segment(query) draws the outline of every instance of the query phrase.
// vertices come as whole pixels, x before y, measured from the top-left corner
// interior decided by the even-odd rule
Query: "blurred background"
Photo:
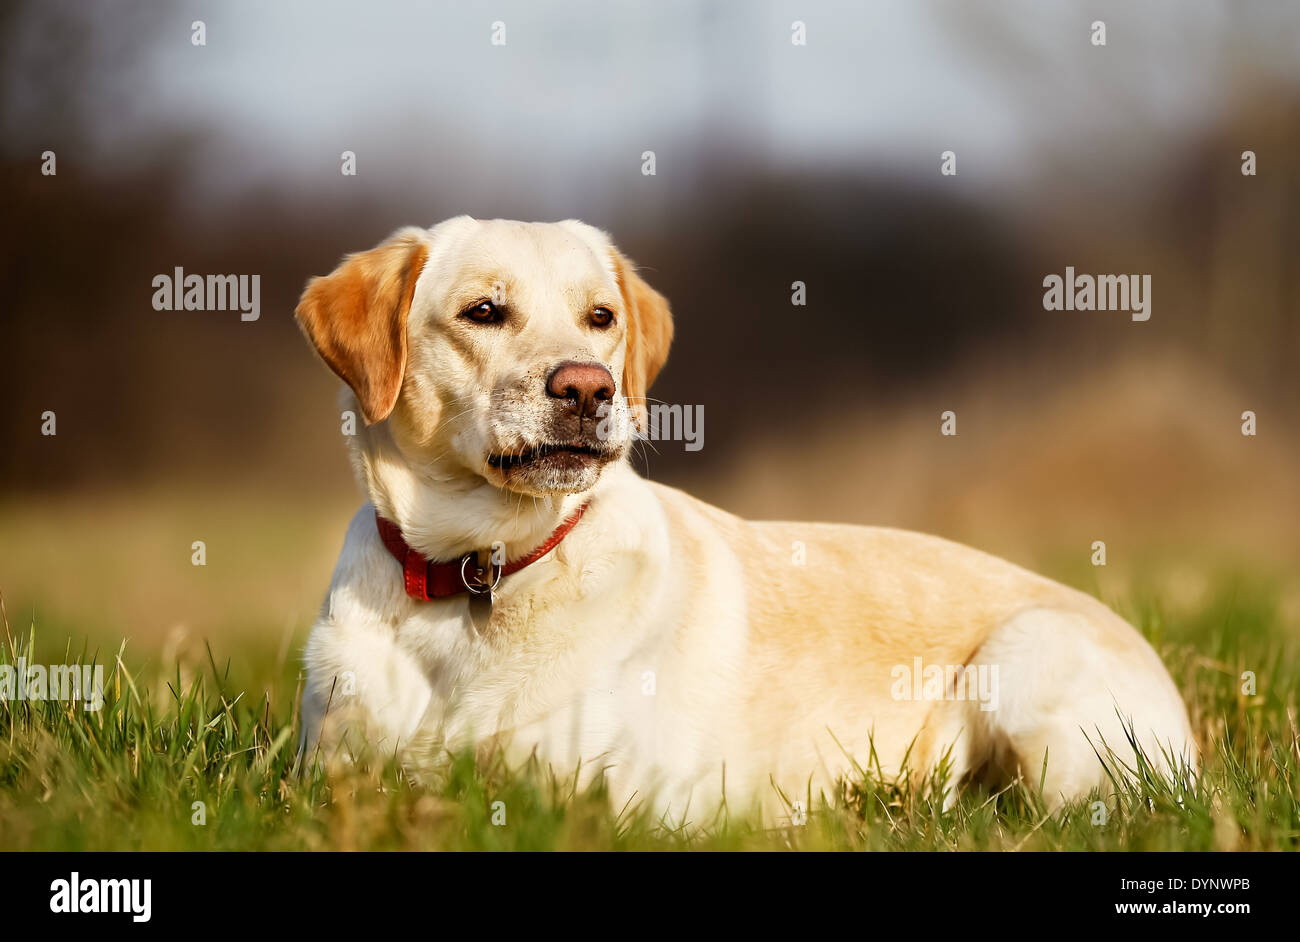
[[[430,225],[453,214],[543,220],[577,217],[608,230],[675,307],[677,342],[653,395],[706,410],[703,450],[664,441],[636,456],[643,472],[745,516],[881,523],[935,532],[998,553],[1114,599],[1141,585],[1173,613],[1196,608],[1224,572],[1272,583],[1290,626],[1300,621],[1300,396],[1300,5],[1274,2],[815,2],[176,2],[7,2],[0,9],[0,198],[3,202],[0,448],[0,588],[15,632],[35,623],[48,638],[126,639],[146,652],[255,639],[292,659],[324,593],[347,521],[361,499],[344,455],[332,376],[302,341],[291,315],[304,281],[405,224]],[[261,275],[261,319],[244,324],[236,313],[153,311],[151,279],[180,266],[190,273]],[[1043,311],[1043,277],[1076,271],[1152,275],[1151,320],[1134,324],[1125,313]],[[957,413],[957,437],[939,435],[942,411]],[[1107,542],[1107,567],[1090,566],[1093,540]],[[807,283],[807,306],[791,306],[791,282]],[[1240,434],[1244,410],[1258,414],[1258,436]],[[190,565],[193,541],[206,542],[207,566]],[[1258,175],[1242,176],[1242,151],[1256,152]],[[942,152],[956,153],[957,176],[940,175]],[[356,176],[340,174],[342,151],[356,153]],[[1092,21],[1105,21],[1106,46],[1090,43]],[[807,46],[791,44],[793,21],[806,23]],[[57,413],[57,435],[40,434],[45,411]],[[42,175],[42,152],[56,153],[57,175]],[[192,45],[193,21],[204,21],[207,45]],[[656,175],[641,174],[645,150],[656,152]]]

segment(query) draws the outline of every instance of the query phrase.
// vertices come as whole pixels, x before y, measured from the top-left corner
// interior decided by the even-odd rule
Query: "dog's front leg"
[[[308,674],[301,705],[302,726],[299,743],[299,766],[306,768],[319,760],[342,756],[356,759],[358,749],[368,748],[371,755],[381,759],[407,749],[421,736],[421,724],[429,710],[433,694],[430,680],[411,654],[399,646],[391,633],[378,626],[345,626],[327,620],[314,628],[305,653]]]

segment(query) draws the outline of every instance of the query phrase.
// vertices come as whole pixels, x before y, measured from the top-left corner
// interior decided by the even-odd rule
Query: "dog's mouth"
[[[571,468],[576,469],[608,460],[610,456],[608,452],[582,443],[546,444],[489,455],[488,460],[489,466],[504,473],[527,468],[546,466],[562,469]]]

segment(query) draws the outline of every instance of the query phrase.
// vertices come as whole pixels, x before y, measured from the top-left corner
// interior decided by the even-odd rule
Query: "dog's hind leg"
[[[1029,608],[1018,613],[996,628],[972,658],[970,665],[987,669],[993,679],[991,703],[967,705],[966,715],[987,762],[1005,775],[1019,775],[1033,788],[1041,787],[1045,798],[1053,807],[1088,794],[1094,788],[1108,789],[1112,783],[1101,758],[1119,779],[1140,767],[1135,745],[1156,772],[1167,776],[1183,766],[1195,769],[1196,747],[1183,702],[1158,656],[1132,627],[1098,603],[1086,599],[1076,608]]]

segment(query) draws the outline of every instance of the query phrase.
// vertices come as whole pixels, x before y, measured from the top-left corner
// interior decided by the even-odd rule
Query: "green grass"
[[[1193,783],[1170,783],[1149,775],[1105,799],[1107,821],[1099,825],[1093,797],[1051,815],[1030,789],[1017,785],[995,793],[971,786],[945,811],[929,789],[893,784],[866,772],[811,808],[806,825],[767,829],[736,819],[688,829],[667,829],[649,817],[612,809],[598,787],[581,792],[534,767],[507,771],[497,757],[454,756],[432,779],[416,783],[391,760],[295,774],[297,667],[255,646],[192,664],[123,663],[131,654],[57,648],[32,625],[16,637],[6,618],[0,663],[96,662],[106,666],[105,708],[94,713],[68,703],[23,701],[0,704],[0,848],[21,850],[98,849],[527,849],[1210,850],[1275,850],[1300,848],[1300,753],[1295,706],[1300,676],[1293,626],[1282,623],[1273,589],[1234,580],[1194,617],[1171,618],[1151,599],[1136,598],[1118,606],[1156,644],[1187,700],[1203,754],[1204,773]],[[1255,672],[1256,694],[1241,692],[1243,671]],[[196,801],[205,806],[206,824],[194,824]],[[505,824],[493,823],[493,808],[504,808]]]

